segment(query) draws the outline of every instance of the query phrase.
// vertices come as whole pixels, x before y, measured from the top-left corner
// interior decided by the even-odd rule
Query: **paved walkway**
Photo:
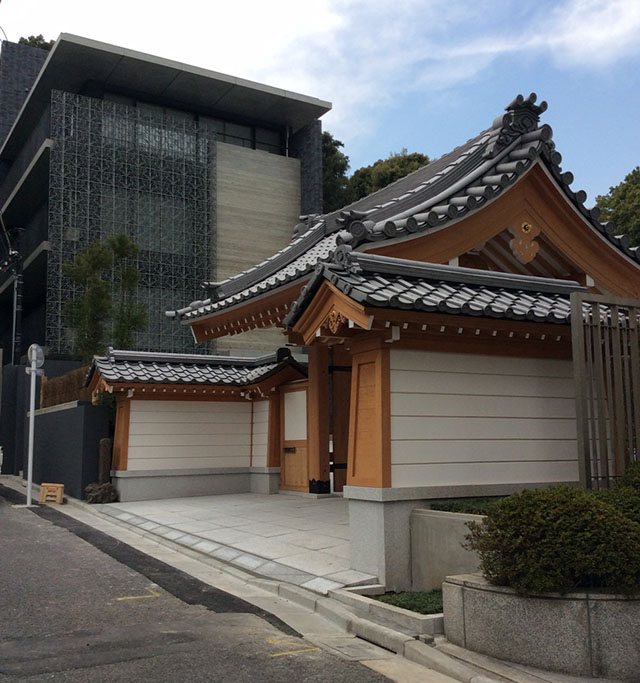
[[[292,583],[322,593],[348,585],[357,585],[377,582],[377,577],[350,569],[350,536],[347,501],[339,497],[311,499],[293,495],[263,495],[247,493],[120,503],[96,506],[102,512],[124,523],[263,576]]]

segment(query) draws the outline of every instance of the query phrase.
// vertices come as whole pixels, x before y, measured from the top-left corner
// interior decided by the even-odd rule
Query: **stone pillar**
[[[394,490],[347,486],[344,490],[344,496],[349,499],[349,516],[351,539],[351,569],[377,576],[378,580],[390,591],[412,590],[410,517],[413,508],[425,506],[425,501],[417,499],[407,500],[385,500],[385,493],[394,496]]]

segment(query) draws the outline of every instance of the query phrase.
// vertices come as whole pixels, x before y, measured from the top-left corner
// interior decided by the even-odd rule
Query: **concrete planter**
[[[415,636],[426,635],[435,635],[443,633],[443,614],[425,615],[384,603],[351,590],[345,589],[329,591],[330,596],[346,605],[358,616],[387,625],[391,625]]]
[[[445,635],[450,642],[470,650],[497,658],[544,669],[584,676],[603,677],[637,681],[640,670],[640,598],[611,594],[583,592],[566,594],[544,594],[522,597],[509,588],[491,585],[478,575],[448,576],[443,586],[445,625]]]
[[[484,516],[478,515],[447,512],[428,509],[414,509],[411,514],[411,554],[412,590],[425,591],[440,589],[445,578],[450,575],[472,573],[478,570],[479,560],[475,552],[463,549],[462,544],[469,530],[465,523],[472,521],[481,522]]]

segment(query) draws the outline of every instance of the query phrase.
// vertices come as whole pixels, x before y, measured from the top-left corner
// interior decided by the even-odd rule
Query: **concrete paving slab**
[[[233,564],[252,571],[258,570],[260,566],[264,564],[265,562],[264,558],[257,557],[253,555],[247,554],[240,554],[233,559]]]
[[[210,551],[209,551],[211,555],[221,560],[228,562],[239,556],[241,552],[232,548],[225,546],[218,546]],[[195,546],[196,548],[199,546]]]
[[[222,544],[236,547],[237,544],[243,541],[250,541],[260,538],[244,532],[237,531],[231,528],[220,528],[211,530],[199,532],[195,534]]]
[[[321,551],[311,552],[307,551],[299,554],[280,558],[283,564],[314,574],[317,576],[322,576],[344,570],[350,569],[349,562],[343,558]]]
[[[253,538],[246,540],[232,541],[231,544],[235,548],[257,554],[271,560],[281,559],[300,554],[301,547],[285,543],[279,541],[278,537],[268,539],[251,537]]]
[[[353,586],[376,582],[377,578],[372,575],[350,569],[348,570],[342,571],[326,575],[325,578],[347,586]]]
[[[236,527],[239,531],[243,531],[258,536],[267,537],[267,538],[284,536],[291,533],[291,528],[275,524],[267,523],[260,523],[252,522],[246,525]]]
[[[193,546],[193,548],[200,551],[200,552],[207,553],[211,552],[220,548],[219,544],[217,544],[211,541],[206,540],[202,540]]]
[[[301,587],[326,595],[331,590],[335,590],[343,586],[343,584],[319,577],[316,577],[302,584]]]
[[[218,525],[210,521],[193,521],[174,524],[169,525],[175,529],[181,530],[187,532],[196,533],[202,531],[212,530],[213,529],[220,528]]]
[[[278,538],[278,540],[311,550],[320,550],[332,547],[337,545],[341,539],[331,536],[325,535],[321,533],[315,534],[311,534],[307,532],[297,531],[293,532],[289,529],[287,534]]]
[[[177,540],[178,544],[190,547],[194,546],[203,540],[199,537],[188,534],[185,534]]]

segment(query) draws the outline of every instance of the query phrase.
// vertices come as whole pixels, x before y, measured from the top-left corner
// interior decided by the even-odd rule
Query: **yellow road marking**
[[[315,647],[310,647],[312,648],[307,648],[278,653],[272,654],[271,653],[271,657],[276,657],[288,655],[292,655],[319,650],[321,648]]]
[[[156,592],[153,588],[148,588],[149,595],[127,596],[117,598],[118,601],[128,600],[143,599],[149,598],[160,597],[160,593]]]
[[[316,651],[320,649],[319,647],[307,647],[305,648],[294,649],[287,651],[273,654],[269,655],[272,657],[276,657],[288,655],[293,655],[307,652]],[[297,647],[299,643],[287,639],[273,638],[267,638],[266,641],[272,644],[279,645],[288,645],[292,647]]]

